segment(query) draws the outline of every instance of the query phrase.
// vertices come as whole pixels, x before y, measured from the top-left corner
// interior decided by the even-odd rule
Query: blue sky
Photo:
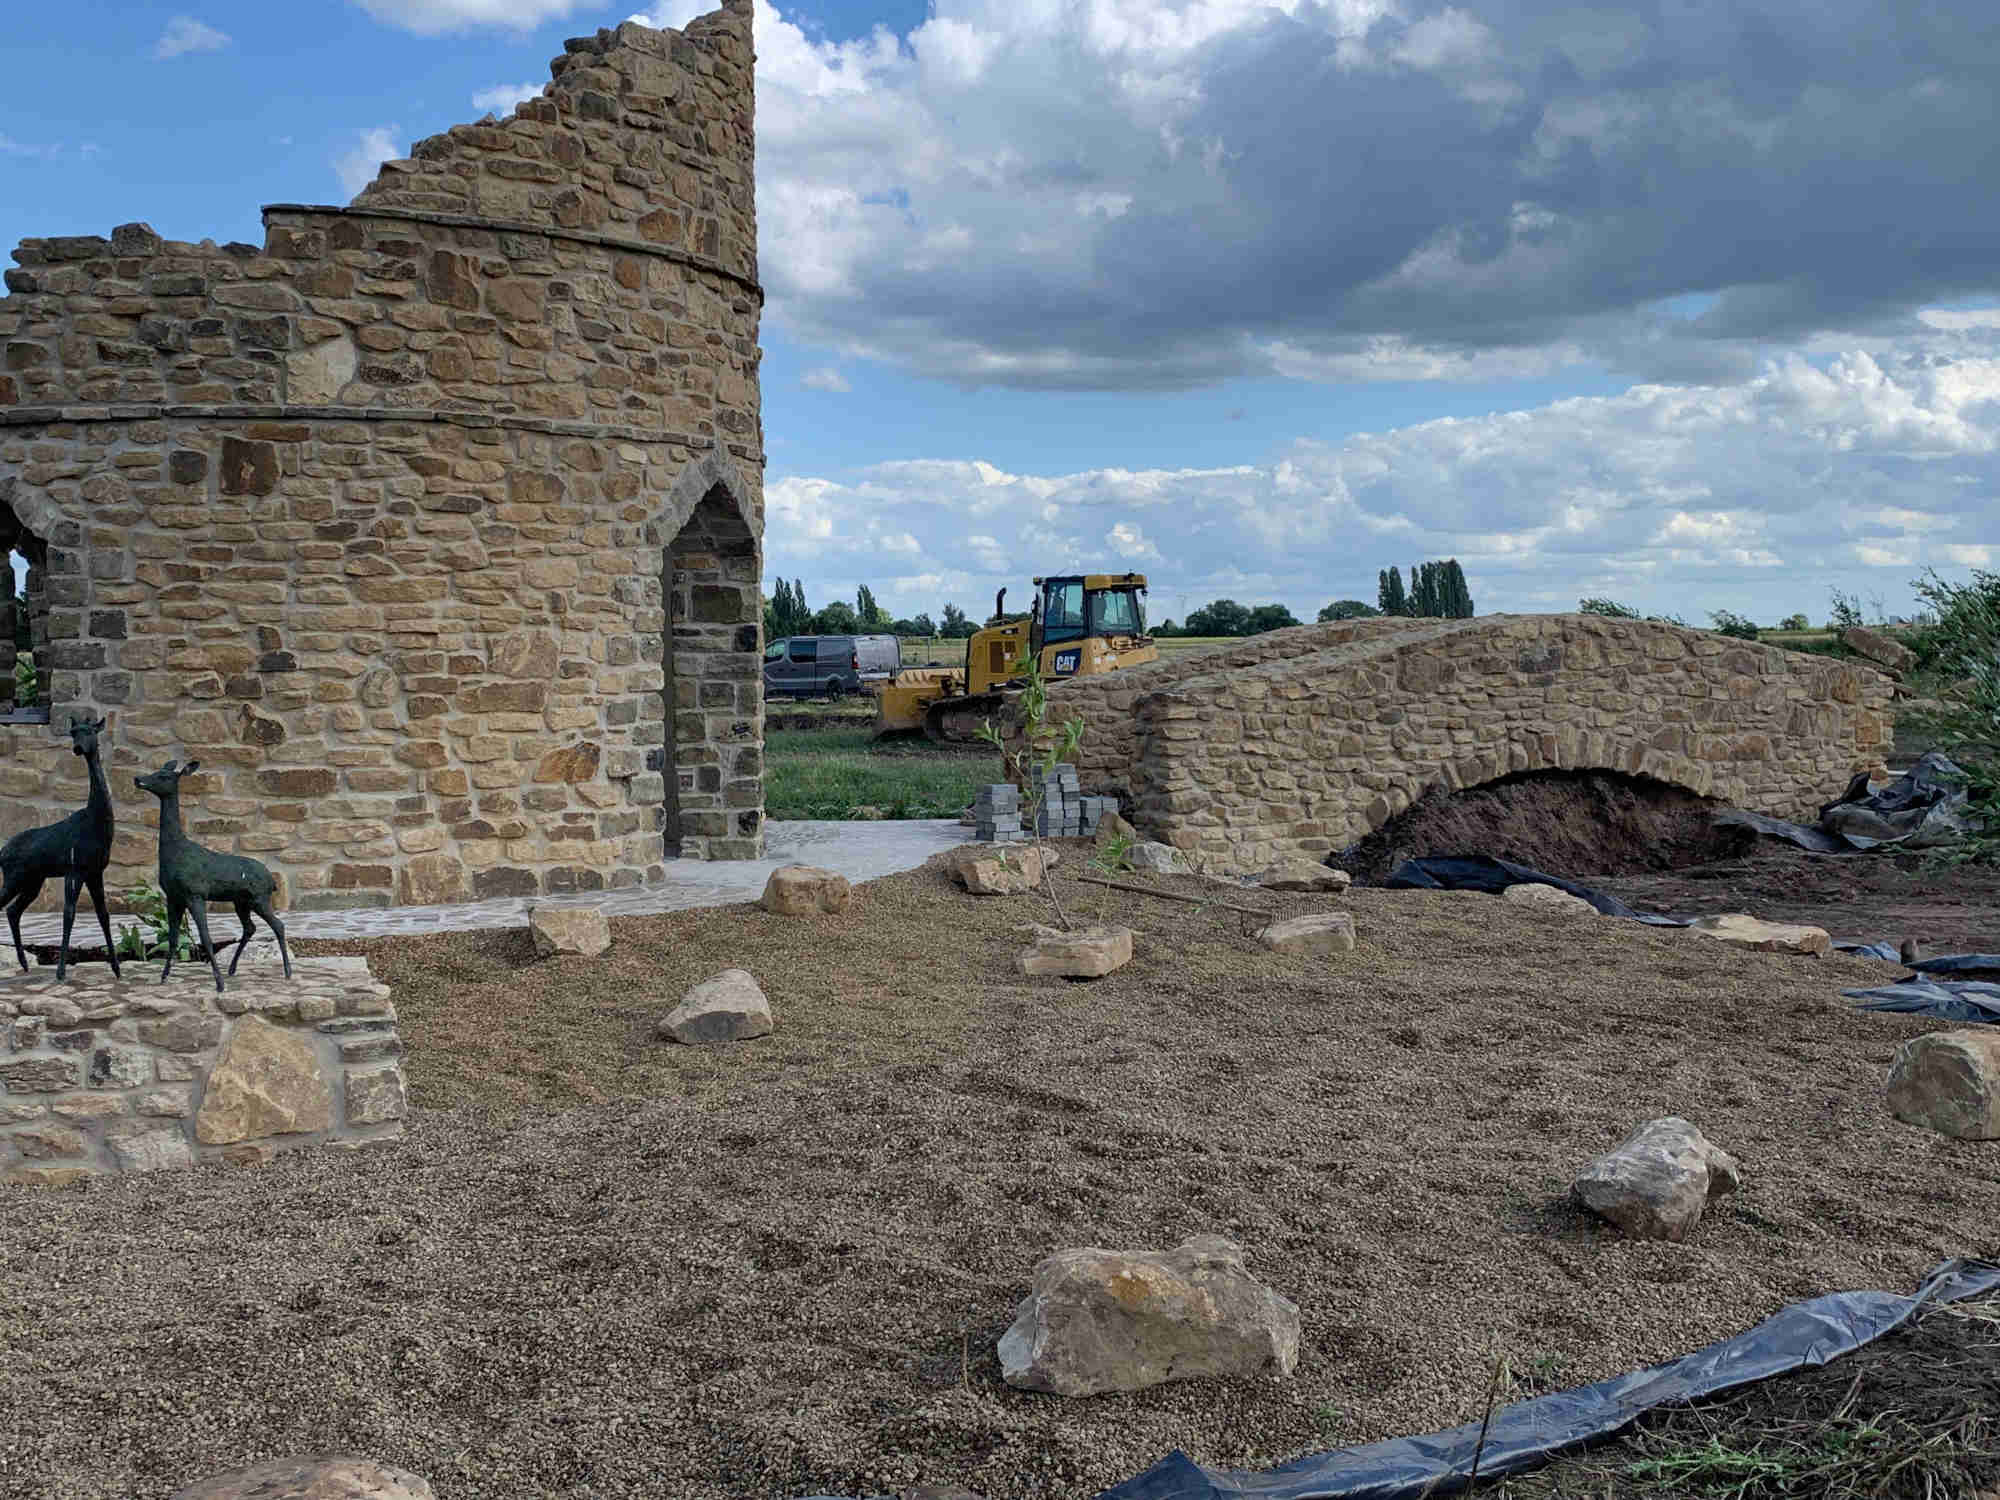
[[[1483,609],[1562,609],[1593,593],[1700,620],[1708,609],[1824,618],[1832,588],[1903,610],[1918,573],[2000,566],[2000,29],[1974,0],[1905,9],[1856,0],[1746,0],[1698,7],[1506,0],[760,0],[757,20],[769,563],[822,603],[865,582],[896,612],[982,607],[997,586],[1063,568],[1139,567],[1154,577],[1156,616],[1226,595],[1311,613],[1334,597],[1371,597],[1380,567],[1457,555]],[[269,0],[159,5],[87,0],[16,19],[0,113],[0,245],[143,220],[171,237],[258,240],[263,202],[344,202],[386,154],[538,89],[563,38],[634,15],[634,0]],[[650,0],[654,24],[684,25],[700,0]]]

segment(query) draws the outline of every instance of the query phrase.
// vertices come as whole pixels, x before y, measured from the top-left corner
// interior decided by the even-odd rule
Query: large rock
[[[1706,1140],[1699,1129],[1682,1118],[1664,1117],[1641,1124],[1617,1148],[1588,1165],[1572,1187],[1578,1201],[1631,1236],[1680,1242],[1698,1225],[1710,1199],[1738,1188],[1741,1176],[1735,1158]]]
[[[1329,955],[1353,950],[1356,945],[1356,931],[1353,916],[1345,911],[1306,915],[1274,923],[1258,932],[1258,939],[1267,948],[1280,953],[1307,955]]]
[[[1887,1104],[1896,1118],[1958,1139],[1983,1140],[2000,1139],[2000,1032],[1989,1028],[1930,1033],[1904,1042],[1896,1053],[1886,1085]]]
[[[793,865],[775,870],[768,879],[761,903],[766,911],[782,915],[836,914],[845,910],[851,898],[851,887],[846,878],[832,871],[803,865]]]
[[[1908,672],[1917,662],[1916,652],[1886,634],[1864,626],[1852,626],[1841,633],[1842,642],[1862,657],[1899,675]]]
[[[1019,953],[1016,964],[1023,975],[1095,978],[1112,972],[1129,962],[1133,952],[1133,934],[1127,927],[1095,925],[1067,932],[1044,929],[1036,934],[1034,946]]]
[[[1830,935],[1826,930],[1811,926],[1766,922],[1744,913],[1729,913],[1696,918],[1687,930],[1739,947],[1755,951],[1792,953],[1817,956],[1827,954],[1831,949]]]
[[[1255,876],[1255,884],[1262,888],[1282,892],[1337,893],[1347,891],[1353,880],[1349,872],[1332,868],[1303,856],[1288,856]]]
[[[686,1044],[697,1044],[749,1040],[772,1033],[775,1024],[768,1000],[752,975],[742,969],[730,969],[689,989],[676,1007],[658,1024],[658,1036]]]
[[[1071,1396],[1142,1389],[1169,1380],[1221,1376],[1290,1375],[1296,1364],[1301,1323],[1297,1307],[1247,1274],[1242,1249],[1226,1239],[1204,1234],[1168,1252],[1123,1252],[1092,1248],[1065,1250],[1045,1259],[1035,1269],[1030,1292],[997,1347],[1005,1381],[1017,1387]]]
[[[1600,914],[1589,902],[1554,886],[1535,882],[1508,886],[1502,892],[1502,898],[1510,903],[1553,915],[1594,917]]]
[[[206,1479],[179,1490],[171,1500],[436,1500],[435,1492],[425,1480],[411,1472],[355,1457],[316,1456],[273,1460],[254,1467]]]
[[[1166,843],[1148,841],[1135,844],[1126,853],[1126,860],[1134,871],[1163,874],[1185,874],[1192,872],[1184,852]]]
[[[611,940],[607,919],[602,911],[595,908],[537,907],[529,915],[529,925],[536,956],[575,955],[595,957],[608,950]]]
[[[1030,891],[1040,884],[1046,867],[1055,864],[1055,851],[1024,845],[1004,847],[976,843],[962,846],[947,855],[948,866],[956,879],[970,892],[976,894],[1014,894]]]
[[[1094,836],[1095,848],[1102,850],[1122,841],[1128,848],[1138,841],[1136,828],[1119,813],[1104,813],[1100,818]]]
[[[325,1131],[333,1124],[333,1096],[318,1059],[306,1038],[248,1015],[235,1023],[207,1083],[196,1122],[196,1137],[202,1144],[220,1145],[290,1133]]]

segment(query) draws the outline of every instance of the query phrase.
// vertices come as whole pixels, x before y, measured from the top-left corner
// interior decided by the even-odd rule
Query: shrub
[[[1954,858],[2000,862],[2000,574],[1975,571],[1967,584],[1950,583],[1931,571],[1915,584],[1918,595],[1936,612],[1937,623],[1925,632],[1931,668],[1941,685],[1932,706],[1909,713],[1917,728],[1958,764],[1967,777],[1971,818],[1978,830],[1963,848],[1952,852]]]
[[[1759,627],[1752,621],[1729,610],[1711,611],[1710,617],[1716,632],[1729,637],[1754,641],[1759,638]]]

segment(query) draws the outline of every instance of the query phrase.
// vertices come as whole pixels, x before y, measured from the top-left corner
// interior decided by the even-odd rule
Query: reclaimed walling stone
[[[1536,882],[1508,886],[1502,892],[1502,898],[1510,903],[1551,915],[1593,917],[1600,915],[1590,902],[1554,886]]]
[[[1016,1387],[1072,1396],[1141,1389],[1170,1380],[1221,1376],[1290,1375],[1296,1366],[1300,1331],[1299,1308],[1260,1283],[1245,1270],[1243,1250],[1227,1239],[1203,1234],[1168,1252],[1124,1252],[1093,1248],[1070,1249],[1048,1257],[1035,1268],[1030,1292],[997,1346],[1004,1379]]]
[[[249,1468],[208,1478],[177,1491],[171,1500],[436,1500],[434,1489],[422,1478],[412,1472],[360,1458],[341,1456],[310,1456],[272,1460]]]
[[[1639,1125],[1617,1148],[1590,1164],[1576,1179],[1572,1192],[1584,1205],[1631,1236],[1679,1242],[1685,1240],[1700,1221],[1710,1199],[1738,1188],[1741,1174],[1736,1159],[1708,1141],[1697,1127],[1679,1117],[1662,1117]]]
[[[1036,931],[1034,946],[1017,955],[1017,966],[1022,975],[1094,978],[1111,973],[1130,961],[1133,951],[1133,933],[1122,926],[1094,925],[1068,932],[1046,929]]]
[[[751,1040],[771,1033],[776,1025],[768,1001],[754,977],[743,969],[730,969],[689,989],[676,1007],[660,1022],[656,1033],[664,1039],[693,1044]]]
[[[610,948],[611,937],[605,913],[595,908],[571,908],[537,907],[530,913],[529,926],[535,951],[538,957],[561,955],[599,956]]]
[[[1979,1140],[2000,1139],[2000,1032],[1986,1028],[1932,1033],[1908,1040],[1898,1048],[1886,1085],[1887,1104],[1897,1119],[1958,1139]]]
[[[204,1145],[218,1145],[277,1135],[328,1130],[333,1123],[331,1089],[311,1045],[303,1038],[251,1015],[236,1022],[210,1075],[196,1122],[196,1139]]]
[[[1186,874],[1191,872],[1191,867],[1182,851],[1168,844],[1148,841],[1135,844],[1126,853],[1126,858],[1133,870],[1147,873],[1170,874]]]
[[[1781,952],[1818,956],[1831,952],[1831,940],[1828,931],[1814,926],[1766,922],[1744,913],[1730,913],[1697,918],[1690,924],[1689,931],[1753,951]]]
[[[1255,884],[1264,889],[1286,892],[1333,894],[1344,892],[1353,884],[1350,872],[1323,865],[1305,856],[1288,854],[1253,877]]]
[[[846,910],[851,898],[850,882],[836,872],[804,865],[792,865],[773,871],[767,882],[761,903],[766,911],[781,915],[836,914]]]
[[[1017,894],[1033,890],[1040,884],[1046,867],[1055,863],[1054,850],[1045,851],[1026,845],[997,850],[992,844],[970,844],[951,851],[946,857],[951,874],[972,894]]]
[[[1258,939],[1267,948],[1280,953],[1307,955],[1330,955],[1353,950],[1356,945],[1356,931],[1353,916],[1345,911],[1305,915],[1271,924],[1258,932]]]

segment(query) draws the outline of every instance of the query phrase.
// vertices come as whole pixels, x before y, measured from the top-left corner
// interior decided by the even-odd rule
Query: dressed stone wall
[[[1879,771],[1891,738],[1892,681],[1869,669],[1689,629],[1583,615],[1503,616],[1458,620],[1360,621],[1277,633],[1266,661],[1210,654],[1174,665],[1171,680],[1155,666],[1052,689],[1051,712],[1085,719],[1084,745],[1125,747],[1127,759],[1093,765],[1086,786],[1122,786],[1141,831],[1189,851],[1216,872],[1249,872],[1288,852],[1322,855],[1354,844],[1434,787],[1457,790],[1523,771],[1605,769],[1659,779],[1766,814],[1810,819],[1861,770]]]
[[[761,545],[763,518],[750,0],[734,0],[676,33],[630,24],[569,43],[544,94],[512,114],[422,140],[346,207],[268,207],[263,246],[168,243],[140,224],[109,237],[24,241],[0,309],[0,519],[44,547],[37,653],[51,724],[0,726],[0,837],[64,814],[84,798],[65,732],[71,713],[109,716],[105,759],[119,819],[111,885],[151,874],[156,810],[131,777],[175,757],[202,762],[182,794],[192,836],[269,863],[295,908],[423,903],[628,886],[662,878],[668,854],[747,859],[762,854]]]
[[[128,963],[116,979],[106,964],[79,965],[59,984],[50,969],[0,977],[0,1183],[61,1185],[105,1171],[155,1170],[215,1160],[259,1164],[281,1151],[311,1144],[350,1148],[400,1136],[407,1103],[395,1014],[388,987],[371,978],[364,958],[295,959],[295,979],[282,978],[278,955],[265,946],[216,994],[206,962],[183,963],[165,985],[154,962]]]

